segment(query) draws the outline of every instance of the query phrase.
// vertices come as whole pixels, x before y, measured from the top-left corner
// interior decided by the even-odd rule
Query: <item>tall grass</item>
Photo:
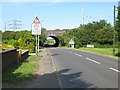
[[[29,62],[18,62],[14,63],[8,67],[4,72],[3,70],[2,77],[2,83],[3,87],[12,87],[23,82],[23,81],[32,79],[33,77],[33,75],[37,67],[37,63],[39,59],[39,57],[35,56],[29,56],[28,58]]]

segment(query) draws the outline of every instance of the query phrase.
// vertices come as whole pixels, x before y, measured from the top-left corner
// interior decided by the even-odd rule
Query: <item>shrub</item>
[[[13,43],[14,48],[15,48],[19,49],[19,45],[20,45],[17,41]]]

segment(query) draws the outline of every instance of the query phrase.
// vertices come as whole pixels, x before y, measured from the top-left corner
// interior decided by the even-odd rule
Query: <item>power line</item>
[[[15,19],[10,21],[11,23],[8,24],[9,29],[14,29],[12,30],[21,29],[21,28],[19,27],[23,25],[19,23],[23,22]]]

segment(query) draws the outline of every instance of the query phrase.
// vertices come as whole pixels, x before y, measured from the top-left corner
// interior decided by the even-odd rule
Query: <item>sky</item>
[[[0,10],[2,13],[0,17],[0,20],[1,18],[2,22],[0,22],[0,30],[1,28],[3,32],[4,31],[5,23],[6,21],[6,28],[10,28],[7,25],[12,23],[12,20],[16,20],[22,21],[17,23],[23,25],[19,27],[22,29],[29,30],[31,30],[31,25],[35,17],[38,16],[39,20],[40,19],[42,26],[43,27],[47,29],[45,30],[63,29],[70,29],[75,28],[80,26],[80,24],[83,24],[82,13],[82,8],[84,8],[84,24],[94,21],[100,21],[98,20],[103,19],[107,20],[107,22],[112,24],[113,26],[113,6],[116,5],[117,7],[118,3],[119,2],[63,2],[56,0],[54,3],[53,1],[49,2],[25,2],[22,0],[24,2],[20,2],[20,0],[17,0],[15,3],[14,1],[8,2],[7,0],[4,2],[0,3],[1,10],[0,8]]]

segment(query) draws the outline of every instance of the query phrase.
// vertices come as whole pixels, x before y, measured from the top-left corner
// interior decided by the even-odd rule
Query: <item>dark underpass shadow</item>
[[[71,70],[69,69],[63,69],[63,70],[56,72],[45,74],[41,75],[35,74],[34,78],[33,80],[26,83],[27,84],[23,83],[23,85],[20,85],[19,88],[63,88],[63,90],[66,88],[84,88],[84,89],[85,90],[85,88],[96,88],[93,84],[87,82],[82,80],[83,79],[80,79],[82,72],[80,72],[69,74],[68,72]],[[59,84],[61,81],[62,87],[59,86]],[[59,77],[59,82],[58,80]]]

